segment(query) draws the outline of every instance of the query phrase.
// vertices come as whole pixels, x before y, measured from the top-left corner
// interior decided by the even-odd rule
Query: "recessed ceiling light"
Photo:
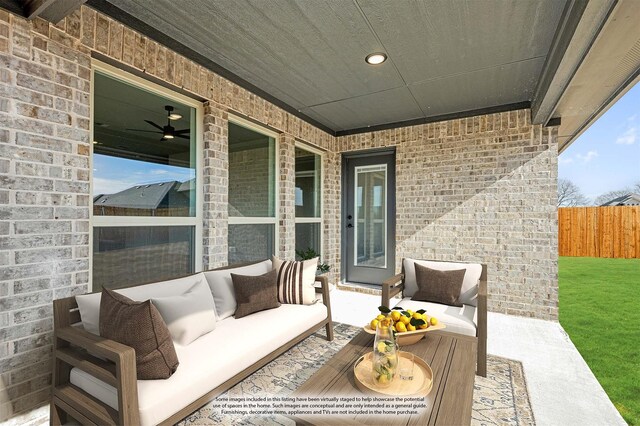
[[[366,56],[365,60],[368,64],[373,65],[377,65],[382,63],[386,61],[387,57],[386,53],[382,53],[378,52],[379,53],[373,53]]]
[[[172,120],[178,120],[182,118],[182,115],[177,113],[170,113],[168,116],[169,119]]]

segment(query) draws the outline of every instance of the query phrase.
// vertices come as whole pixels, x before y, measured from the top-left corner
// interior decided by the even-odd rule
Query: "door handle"
[[[353,228],[353,226],[350,222],[348,225],[347,223],[347,228]]]

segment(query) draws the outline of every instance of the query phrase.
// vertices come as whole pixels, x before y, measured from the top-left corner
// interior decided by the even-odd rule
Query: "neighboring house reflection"
[[[191,193],[194,189],[194,179],[185,182],[169,181],[150,184],[137,185],[114,194],[101,194],[94,197],[94,215],[105,216],[189,216]]]

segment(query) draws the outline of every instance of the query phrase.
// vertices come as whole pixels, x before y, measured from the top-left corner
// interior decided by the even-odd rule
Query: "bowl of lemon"
[[[444,324],[439,322],[437,318],[430,316],[422,309],[415,311],[398,307],[391,309],[385,306],[378,307],[380,313],[367,324],[363,327],[367,333],[375,335],[378,324],[381,320],[388,318],[392,320],[395,331],[395,335],[396,341],[399,346],[405,346],[415,344],[424,337],[427,332],[447,328]]]

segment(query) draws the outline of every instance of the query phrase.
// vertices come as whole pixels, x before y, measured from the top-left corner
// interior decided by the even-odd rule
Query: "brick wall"
[[[89,50],[71,47],[77,40],[57,28],[49,28],[40,22],[31,23],[0,12],[0,165],[0,396],[0,421],[31,408],[49,398],[51,360],[52,300],[86,292],[89,275],[89,211],[91,200],[89,190],[89,117],[90,59]]]
[[[83,6],[56,26],[39,19],[29,21],[0,10],[0,423],[10,418],[12,424],[21,424],[48,412],[44,409],[28,413],[49,399],[51,358],[52,300],[88,291],[89,272],[90,146],[90,100],[91,54],[96,52],[207,101],[204,106],[204,168],[203,267],[211,268],[227,264],[228,113],[235,113],[262,123],[279,132],[322,148],[328,147],[334,138],[328,134],[113,20]]]
[[[501,113],[337,138],[336,151],[342,152],[396,146],[396,270],[400,270],[401,259],[405,257],[482,262],[488,265],[489,310],[496,312],[556,320],[558,312],[557,275],[557,216],[555,204],[557,189],[557,129],[531,125],[529,109]],[[339,202],[340,192],[331,192],[333,205]],[[334,262],[338,262],[339,252],[333,252]],[[340,166],[333,160],[330,165],[334,170]],[[339,219],[334,219],[334,227],[338,227]]]

